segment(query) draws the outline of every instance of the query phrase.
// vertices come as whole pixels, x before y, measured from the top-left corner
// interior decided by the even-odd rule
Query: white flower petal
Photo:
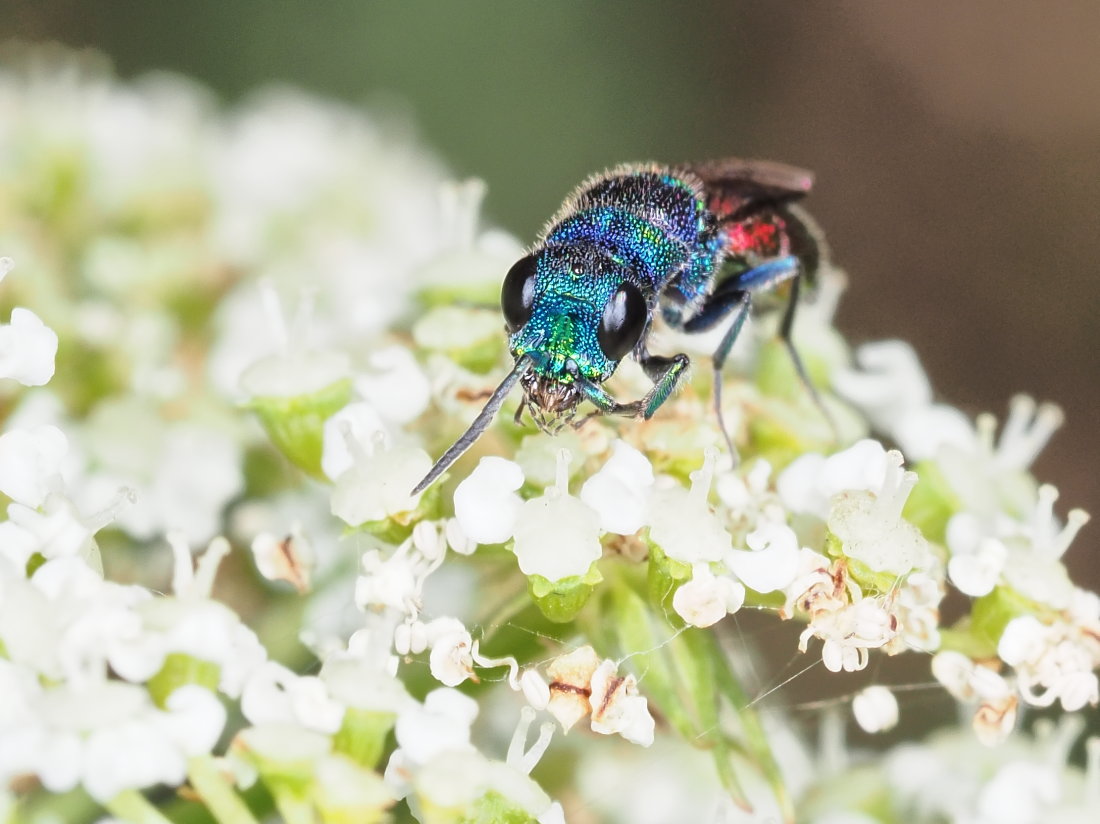
[[[0,491],[12,499],[33,509],[41,506],[50,490],[61,489],[61,466],[68,452],[68,440],[62,431],[55,426],[46,425],[28,429],[15,429],[0,435]]]
[[[892,729],[897,723],[899,715],[898,704],[895,696],[889,689],[883,686],[875,685],[866,688],[858,693],[853,700],[853,713],[857,722],[862,729],[869,733],[883,732]]]
[[[752,551],[729,550],[724,559],[726,564],[746,586],[761,594],[784,589],[793,582],[799,570],[800,550],[797,537],[793,530],[783,524],[766,523],[746,537],[746,542]]]
[[[621,440],[617,440],[612,444],[613,454],[601,470],[589,478],[582,487],[580,499],[599,513],[603,531],[626,535],[632,534],[642,527],[646,520],[649,494],[654,482],[652,468],[648,460],[640,452]]]
[[[222,732],[226,719],[226,710],[214,694],[206,688],[195,685],[185,685],[174,690],[164,703],[168,713],[162,714],[158,720],[161,726],[185,755],[190,756],[210,753]]]
[[[413,421],[426,409],[431,397],[430,383],[411,352],[406,347],[394,345],[372,351],[367,358],[368,372],[357,377],[354,382],[357,391],[370,402],[383,418],[397,424],[403,424]]]
[[[0,324],[0,378],[11,378],[27,386],[38,386],[46,384],[54,375],[58,336],[49,328],[30,310],[18,307],[12,310],[10,324]]]
[[[542,496],[525,502],[520,509],[516,522],[514,550],[521,570],[525,575],[540,575],[553,582],[567,577],[584,575],[602,554],[602,547],[599,540],[600,524],[599,517],[595,511],[576,497],[558,492],[553,486]]]
[[[365,454],[373,453],[378,436],[385,436],[388,431],[378,412],[372,404],[367,402],[354,402],[348,404],[325,421],[323,429],[323,446],[321,462],[322,469],[328,478],[335,480],[354,465],[355,460],[349,440],[355,441]]]
[[[523,471],[517,463],[502,458],[490,456],[482,458],[477,467],[457,487],[454,494],[455,519],[463,534],[471,540],[481,544],[501,543],[512,537],[522,501],[516,491],[522,486],[524,479]]]

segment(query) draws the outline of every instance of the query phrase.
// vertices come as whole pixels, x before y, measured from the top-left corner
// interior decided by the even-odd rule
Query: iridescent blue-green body
[[[580,401],[590,401],[599,413],[649,418],[671,394],[690,363],[687,355],[659,356],[647,352],[648,330],[658,310],[670,325],[691,332],[707,329],[726,319],[730,326],[714,357],[716,381],[715,403],[721,425],[719,399],[720,369],[751,308],[751,294],[791,283],[781,333],[810,392],[814,391],[789,340],[800,276],[812,277],[819,262],[820,236],[806,215],[790,204],[808,192],[813,178],[807,172],[774,163],[731,159],[682,167],[624,166],[586,181],[567,200],[532,251],[510,269],[502,286],[502,307],[515,366],[469,429],[440,459],[416,490],[421,491],[445,470],[483,431],[517,381],[525,392],[516,420],[527,406],[539,427],[553,431],[571,420]],[[613,399],[602,386],[627,354],[632,354],[655,384],[646,397],[624,404]]]

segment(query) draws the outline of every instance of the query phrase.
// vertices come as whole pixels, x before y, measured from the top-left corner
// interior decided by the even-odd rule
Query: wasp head
[[[523,258],[510,269],[502,287],[501,304],[508,330],[510,351],[516,359],[527,358],[531,364],[521,379],[526,402],[541,430],[557,431],[572,418],[579,403],[584,397],[583,384],[600,384],[614,373],[619,361],[637,345],[648,322],[649,307],[639,287],[628,279],[620,267],[605,256],[584,249],[545,249]]]

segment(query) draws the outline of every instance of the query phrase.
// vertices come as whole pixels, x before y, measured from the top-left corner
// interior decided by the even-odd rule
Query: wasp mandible
[[[541,430],[554,432],[571,420],[580,401],[588,400],[600,414],[650,418],[673,392],[689,366],[688,355],[659,356],[648,352],[648,334],[657,311],[671,327],[699,333],[727,320],[728,328],[713,356],[714,402],[723,434],[734,451],[721,417],[721,369],[751,310],[753,294],[790,284],[779,332],[800,377],[824,413],[824,407],[790,338],[802,279],[812,283],[825,251],[819,230],[796,203],[811,190],[812,173],[775,162],[731,159],[683,166],[625,165],[586,180],[565,202],[532,251],[512,266],[502,283],[501,304],[514,366],[468,429],[441,457],[412,493],[423,491],[471,446],[489,424],[517,382],[525,393],[516,417],[527,407]],[[646,396],[626,404],[613,399],[602,385],[630,353],[654,384]]]

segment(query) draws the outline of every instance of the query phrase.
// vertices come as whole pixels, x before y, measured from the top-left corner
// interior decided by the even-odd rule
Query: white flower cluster
[[[740,455],[725,455],[705,369],[691,376],[650,421],[591,418],[552,437],[523,430],[513,397],[448,478],[413,496],[410,491],[488,399],[510,361],[495,304],[501,275],[523,252],[515,238],[479,227],[481,183],[444,184],[438,164],[394,125],[385,130],[355,111],[288,92],[267,94],[223,116],[200,91],[176,79],[124,87],[67,59],[0,76],[0,211],[4,216],[0,278],[17,306],[0,329],[0,373],[10,393],[0,434],[0,492],[8,499],[0,546],[0,785],[0,820],[15,795],[31,794],[55,818],[51,796],[78,788],[118,820],[161,821],[147,787],[189,785],[172,804],[201,805],[221,824],[250,824],[263,819],[377,822],[410,814],[424,823],[501,820],[563,824],[567,813],[531,776],[610,821],[704,820],[750,806],[773,820],[864,821],[867,816],[829,798],[856,798],[858,783],[820,792],[848,763],[832,719],[823,724],[827,762],[813,766],[786,723],[759,716],[715,627],[743,608],[802,623],[797,650],[817,649],[826,671],[867,671],[875,654],[929,653],[936,681],[974,711],[972,727],[983,744],[1004,744],[954,775],[973,745],[946,735],[890,754],[875,778],[902,820],[1036,821],[1055,810],[1070,822],[1095,794],[1014,732],[1022,708],[1057,706],[1069,714],[1100,703],[1100,598],[1073,584],[1061,559],[1088,516],[1055,517],[1056,490],[1029,475],[1031,462],[1061,421],[1057,408],[1017,397],[999,438],[990,415],[972,421],[934,398],[913,349],[895,341],[850,350],[831,324],[844,276],[829,268],[794,330],[827,416],[799,379],[766,314],[751,319],[730,357],[721,411]],[[868,733],[895,728],[901,709],[893,691],[873,682],[851,697],[851,714]],[[608,389],[636,396],[651,385],[637,365],[624,362]],[[707,355],[715,343],[658,329],[654,339]],[[940,605],[951,586],[969,601],[954,624],[942,621]],[[1092,786],[1100,786],[1096,745],[1089,744]],[[249,545],[258,577],[234,553]]]

